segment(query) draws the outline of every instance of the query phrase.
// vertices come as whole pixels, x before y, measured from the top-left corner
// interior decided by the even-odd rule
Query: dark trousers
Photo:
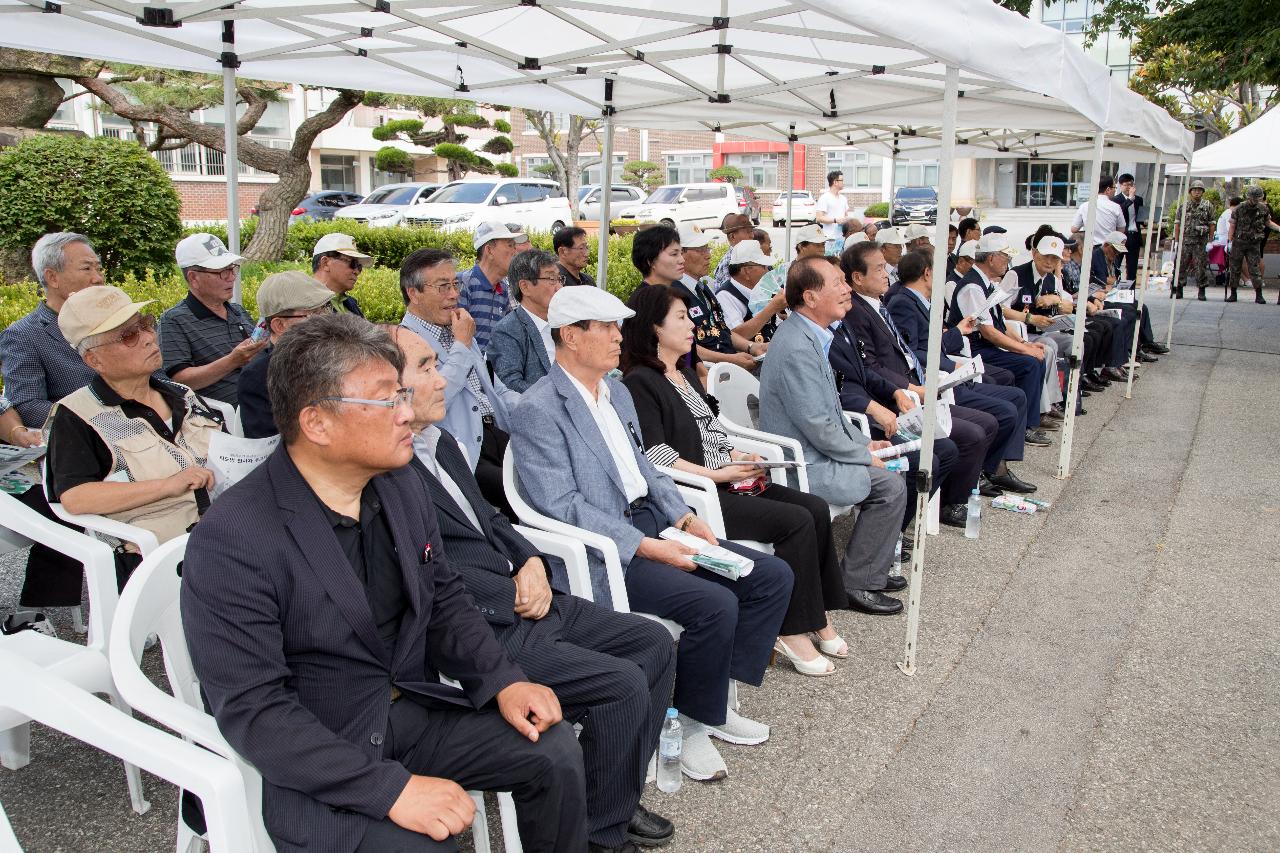
[[[941,485],[940,500],[942,504],[962,504],[967,501],[972,489],[976,488],[984,462],[998,434],[998,423],[994,417],[984,412],[954,404],[951,408],[952,427],[949,439],[957,450],[957,456],[946,479]]]
[[[770,484],[761,494],[754,496],[736,494],[720,489],[719,496],[727,537],[736,540],[744,539],[772,544],[775,556],[785,561],[794,575],[793,590],[779,633],[783,635],[794,635],[820,630],[827,625],[827,611],[846,608],[847,599],[832,536],[828,504],[820,497],[778,484]]]
[[[40,543],[35,543],[31,548],[28,556],[24,581],[19,601],[21,607],[76,607],[82,604],[83,568],[81,563]],[[19,501],[45,518],[75,530],[79,529],[64,524],[54,516],[44,496],[42,488],[38,484],[17,497]]]
[[[984,372],[981,379],[981,384],[989,384],[1007,386],[1015,386],[1015,381],[1014,376],[1012,372],[1001,367],[991,364],[986,364],[984,359]]]
[[[1126,243],[1127,251],[1124,256],[1125,272],[1125,278],[1130,281],[1136,281],[1138,264],[1144,248],[1144,241],[1140,232],[1136,231],[1126,231]]]
[[[481,449],[475,468],[475,477],[482,493],[488,502],[498,509],[513,523],[519,523],[515,513],[507,500],[502,479],[502,465],[509,439],[509,434],[493,424],[486,423],[483,428]]]
[[[537,743],[532,743],[513,728],[496,710],[428,709],[406,697],[392,704],[383,754],[415,774],[450,779],[468,790],[511,791],[515,802],[521,843],[525,850],[546,853],[584,853],[587,849],[586,797],[582,755],[571,724],[563,722],[542,733]],[[370,824],[356,853],[413,853],[457,850],[452,838],[442,843],[400,827],[387,819]]]
[[[754,560],[752,573],[735,581],[703,569],[688,571],[639,557],[632,558],[626,569],[626,586],[632,609],[670,619],[683,627],[678,645],[674,705],[680,712],[712,727],[725,723],[729,679],[760,686],[791,595],[793,572],[782,560],[721,540],[721,546]],[[631,523],[646,536],[655,538],[668,524],[647,501],[632,512]]]
[[[983,472],[994,473],[1002,461],[1017,461],[1023,459],[1026,424],[1026,397],[1018,387],[983,383],[962,385],[955,389],[956,401],[960,406],[985,413],[995,418],[997,425],[997,434],[983,463]]]
[[[1039,426],[1041,413],[1041,399],[1044,386],[1046,365],[1042,361],[1031,356],[1012,352],[991,346],[983,346],[978,349],[985,363],[993,364],[1009,371],[1014,375],[1014,385],[1022,390],[1027,400],[1027,428],[1034,429]]]
[[[513,661],[523,670],[529,680],[552,688],[558,696],[566,720],[583,725],[579,740],[585,770],[589,841],[607,847],[621,846],[642,793],[648,761],[656,746],[675,678],[675,646],[665,626],[639,615],[615,612],[575,597],[556,593],[549,613],[541,620],[522,619],[511,628],[499,631],[498,638]]]

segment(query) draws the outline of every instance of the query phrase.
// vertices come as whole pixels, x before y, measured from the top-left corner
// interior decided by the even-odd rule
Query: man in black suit
[[[1141,231],[1142,225],[1142,211],[1145,201],[1136,192],[1135,179],[1132,174],[1126,173],[1117,177],[1117,191],[1113,199],[1122,209],[1125,219],[1125,231],[1127,251],[1124,258],[1126,271],[1125,280],[1136,281],[1138,259],[1144,247]]]
[[[446,558],[433,507],[412,468],[411,392],[401,387],[402,356],[386,332],[349,313],[316,317],[283,335],[273,354],[268,381],[281,444],[269,459],[217,501],[191,535],[185,557],[181,609],[188,647],[205,699],[226,741],[262,773],[262,817],[276,849],[282,852],[456,851],[452,838],[471,822],[475,807],[464,789],[511,790],[516,801],[521,840],[525,850],[585,853],[587,846],[584,770],[580,748],[552,690],[529,682],[504,652]],[[460,689],[441,683],[442,675],[458,680]]]
[[[647,768],[671,697],[675,673],[674,645],[667,630],[655,621],[629,613],[618,613],[567,594],[567,582],[554,583],[547,561],[482,494],[456,439],[437,425],[445,417],[445,378],[436,370],[436,352],[419,337],[387,326],[405,358],[404,386],[414,390],[414,458],[410,464],[421,476],[435,509],[447,557],[505,650],[530,679],[554,689],[569,721],[583,723],[580,738],[586,772],[590,850],[594,853],[637,850],[635,845],[654,846],[666,843],[675,832],[670,822],[639,805]]]

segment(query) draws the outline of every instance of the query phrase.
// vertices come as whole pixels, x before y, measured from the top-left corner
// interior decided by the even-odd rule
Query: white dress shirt
[[[860,293],[854,293],[855,296],[865,301],[877,314],[882,324],[894,335],[895,341],[895,346],[904,357],[909,367],[914,370],[916,366],[916,359],[914,354],[909,348],[897,347],[896,342],[901,339],[900,334],[895,328],[890,327],[888,322],[879,313],[882,307],[882,303],[879,299]]]
[[[532,321],[541,336],[548,358],[550,364],[555,364],[555,346],[551,336],[551,328],[548,320],[543,320],[535,315],[522,305],[517,309],[523,311]]]
[[[598,400],[574,377],[566,371],[566,375],[582,397],[604,439],[621,477],[627,502],[632,502],[648,494],[647,482],[640,471],[633,448],[633,441],[611,402],[608,385],[602,378],[597,387]],[[633,423],[630,429],[637,430]]]
[[[1097,218],[1093,235],[1095,246],[1104,241],[1112,231],[1125,231],[1125,218],[1123,208],[1109,197],[1098,195],[1097,200]],[[1087,221],[1088,201],[1079,206],[1072,223],[1072,230],[1083,229]]]
[[[990,311],[982,312],[982,306],[986,301],[987,297],[983,290],[970,286],[962,288],[957,287],[955,297],[963,317],[975,316],[979,325],[994,325]],[[980,267],[975,265],[973,269],[979,274],[985,288],[990,289],[992,284]]]
[[[732,330],[746,321],[746,309],[740,300],[728,293],[722,292],[717,292],[716,297],[723,311],[727,327]],[[754,295],[754,291],[746,288],[735,280],[731,278],[729,284],[733,287],[750,303]]]

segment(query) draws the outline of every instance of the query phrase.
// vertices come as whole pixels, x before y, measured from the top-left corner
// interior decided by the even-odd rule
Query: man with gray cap
[[[1174,232],[1181,243],[1181,263],[1179,277],[1173,298],[1183,299],[1184,286],[1191,281],[1195,282],[1201,295],[1207,286],[1209,279],[1208,262],[1206,246],[1215,230],[1215,218],[1212,207],[1204,198],[1205,188],[1202,181],[1194,179],[1191,183],[1186,204],[1185,217],[1179,231]],[[1230,296],[1226,301],[1235,301]],[[1178,220],[1184,215],[1179,213]]]
[[[897,270],[897,266],[907,245],[907,240],[898,227],[889,227],[878,230],[875,240],[884,257],[889,280],[889,288],[886,294],[886,298],[891,298],[896,295],[899,288],[899,278]]]
[[[1228,238],[1232,246],[1228,301],[1236,301],[1236,294],[1242,274],[1246,268],[1254,286],[1256,303],[1266,304],[1262,294],[1261,248],[1270,230],[1280,230],[1280,226],[1271,219],[1271,211],[1265,200],[1265,191],[1261,186],[1253,185],[1248,188],[1245,201],[1235,208],[1228,230]]]
[[[178,242],[175,259],[190,289],[187,297],[161,315],[160,336],[164,371],[172,379],[217,400],[236,406],[238,373],[266,346],[266,340],[255,341],[251,337],[255,323],[246,310],[231,300],[242,257],[229,252],[221,240],[212,234],[195,233]]]
[[[238,380],[239,415],[244,436],[248,438],[267,438],[279,433],[274,419],[267,382],[268,371],[274,346],[288,329],[315,315],[334,312],[334,294],[319,281],[300,271],[293,270],[273,274],[265,278],[259,287],[256,298],[261,327],[267,331],[269,344],[241,371]]]
[[[334,310],[340,313],[350,313],[363,317],[362,311],[350,292],[355,286],[361,272],[373,262],[372,257],[359,251],[352,236],[335,232],[323,236],[313,248],[312,269],[314,278],[331,291]]]
[[[478,225],[473,237],[473,245],[477,253],[477,260],[474,266],[458,273],[461,289],[457,301],[457,307],[469,313],[475,323],[475,341],[481,353],[486,352],[494,325],[513,309],[505,280],[512,260],[517,251],[518,234],[502,223],[485,222]]]

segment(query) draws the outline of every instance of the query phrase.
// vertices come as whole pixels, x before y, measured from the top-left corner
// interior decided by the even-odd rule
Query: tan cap
[[[882,245],[893,244],[901,246],[905,246],[907,241],[898,228],[894,227],[878,228],[874,239],[877,245]]]
[[[359,260],[363,266],[369,266],[373,261],[372,256],[360,252],[356,246],[354,238],[346,234],[335,232],[322,236],[313,249],[313,257],[327,253],[334,252]]]
[[[313,277],[299,270],[290,270],[273,274],[264,278],[256,294],[256,301],[260,319],[266,319],[291,310],[309,310],[320,307],[330,301],[335,294]]]
[[[918,223],[914,223],[907,226],[904,237],[905,241],[909,243],[917,239],[931,237],[931,231],[927,226]]]
[[[83,289],[72,294],[64,303],[58,314],[58,326],[67,342],[78,351],[82,342],[91,337],[119,328],[137,314],[142,307],[151,304],[154,300],[135,302],[123,291],[116,286],[100,285]]]

